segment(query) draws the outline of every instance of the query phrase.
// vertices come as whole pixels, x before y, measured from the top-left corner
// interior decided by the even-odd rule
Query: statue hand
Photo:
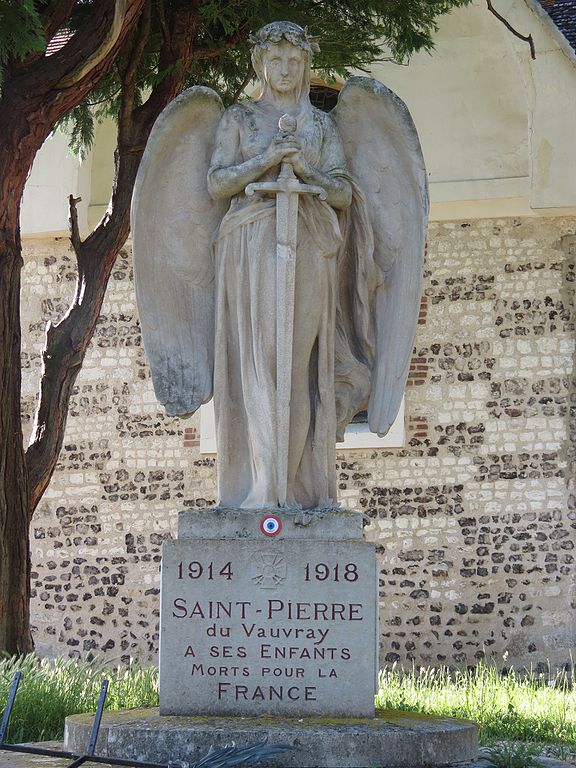
[[[301,178],[304,182],[311,183],[309,180],[313,175],[313,169],[308,162],[302,152],[299,149],[287,158],[292,166],[295,174]]]
[[[267,167],[270,168],[280,164],[283,160],[287,159],[291,160],[293,155],[300,152],[300,142],[293,136],[286,137],[278,134],[271,142],[263,154],[264,161]]]

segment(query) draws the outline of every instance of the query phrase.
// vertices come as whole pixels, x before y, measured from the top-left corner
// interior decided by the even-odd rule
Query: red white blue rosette
[[[273,514],[268,514],[260,521],[260,529],[263,534],[268,537],[275,537],[282,531],[282,522],[280,518]]]

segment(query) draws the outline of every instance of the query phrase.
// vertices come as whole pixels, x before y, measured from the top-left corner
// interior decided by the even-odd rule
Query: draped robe
[[[215,236],[216,325],[214,375],[214,398],[218,452],[218,482],[220,506],[255,509],[277,506],[276,447],[276,198],[262,193],[248,198],[243,192],[234,196]],[[367,379],[366,363],[351,355],[345,323],[336,330],[339,307],[339,262],[343,254],[344,229],[349,218],[314,196],[300,194],[295,275],[293,347],[289,434],[279,436],[288,442],[287,505],[309,509],[336,506],[335,446],[337,425],[335,376],[348,385],[353,377]],[[220,122],[211,168],[233,167],[263,152],[277,132],[279,112],[267,103],[244,102],[227,109]],[[308,163],[325,174],[348,178],[343,148],[331,117],[311,107],[298,116],[297,136]],[[260,180],[275,179],[280,169],[275,167]],[[359,401],[364,399],[368,389],[364,381]],[[355,187],[356,206],[359,192]]]

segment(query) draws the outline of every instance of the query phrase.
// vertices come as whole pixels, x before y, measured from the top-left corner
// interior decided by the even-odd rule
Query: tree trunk
[[[136,26],[145,0],[108,0],[94,5],[94,11],[86,23],[58,53],[50,57],[32,55],[23,61],[11,61],[4,69],[4,80],[0,100],[0,653],[21,654],[33,650],[29,619],[30,577],[29,527],[36,502],[30,478],[31,473],[25,456],[21,423],[21,377],[20,276],[22,263],[19,225],[20,205],[26,179],[37,152],[56,121],[77,104],[108,71],[123,45]],[[47,15],[46,28],[62,23],[62,19]]]
[[[10,61],[5,67],[3,85],[0,95],[0,653],[27,653],[33,649],[30,627],[30,553],[29,526],[37,500],[31,481],[34,477],[24,453],[20,415],[20,356],[21,348],[20,315],[20,272],[22,264],[19,222],[21,201],[27,176],[37,152],[57,120],[82,100],[90,90],[109,70],[122,47],[134,30],[146,0],[105,0],[93,4],[93,11],[84,25],[59,52],[49,57],[32,54],[23,61]],[[48,36],[64,22],[65,10],[70,11],[72,4],[57,3],[43,16]],[[74,372],[69,381],[74,381],[78,368],[65,356],[64,364],[72,365]],[[64,392],[65,403],[70,392]]]
[[[56,324],[49,324],[46,336],[46,344],[42,354],[42,372],[40,384],[40,394],[31,441],[26,453],[30,518],[48,485],[55,469],[64,438],[70,397],[76,379],[80,371],[100,313],[110,275],[118,252],[127,238],[129,229],[129,196],[118,216],[119,222],[107,232],[97,229],[86,241],[75,246],[78,263],[78,280],[74,299],[63,319]],[[137,158],[130,158],[131,163],[137,168]],[[131,179],[133,185],[135,172]],[[98,232],[102,238],[95,237]]]
[[[28,484],[22,440],[20,401],[20,360],[21,340],[19,307],[21,262],[19,233],[12,237],[3,227],[0,231],[0,430],[2,436],[0,446],[0,649],[11,654],[29,653],[33,647],[29,623],[30,574],[28,495]]]

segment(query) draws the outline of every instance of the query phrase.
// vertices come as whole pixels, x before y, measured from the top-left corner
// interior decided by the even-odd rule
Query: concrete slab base
[[[69,761],[51,757],[33,756],[0,751],[0,768],[64,768],[69,765]],[[571,768],[576,764],[574,761],[569,763],[546,757],[540,757],[539,760],[541,768]],[[471,762],[453,764],[447,768],[490,768],[490,764],[480,755],[479,759]],[[96,763],[90,761],[84,764],[84,768],[116,768],[110,764]],[[40,746],[57,749],[63,749],[64,745],[60,742],[42,742]]]
[[[178,760],[194,763],[204,756],[212,745],[216,750],[234,741],[238,747],[265,740],[272,744],[288,744],[294,748],[270,758],[266,765],[276,768],[430,768],[468,765],[478,759],[477,729],[473,722],[396,711],[380,710],[375,718],[344,718],[310,717],[304,718],[266,717],[194,717],[160,716],[157,708],[104,713],[96,754],[161,763]],[[65,748],[79,753],[87,742],[93,715],[74,715],[66,719]]]

